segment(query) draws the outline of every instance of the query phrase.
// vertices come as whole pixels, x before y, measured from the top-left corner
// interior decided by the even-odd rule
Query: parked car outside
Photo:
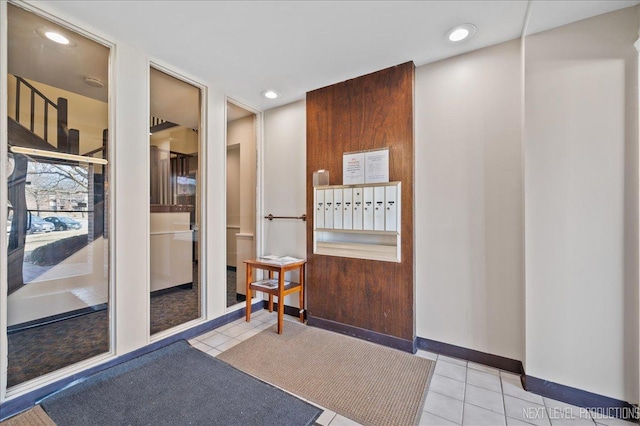
[[[27,231],[27,234],[31,234],[39,232],[49,232],[54,231],[54,224],[41,218],[38,216],[31,216],[31,222],[30,227]]]
[[[53,224],[56,231],[79,229],[82,227],[81,223],[71,218],[62,216],[51,216],[43,219]]]

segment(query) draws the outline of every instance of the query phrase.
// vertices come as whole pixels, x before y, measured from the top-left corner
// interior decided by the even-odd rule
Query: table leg
[[[251,310],[251,303],[252,297],[250,285],[252,281],[252,268],[250,264],[246,264],[246,322],[250,322]]]
[[[300,268],[300,275],[299,280],[300,284],[299,297],[299,305],[300,322],[304,323],[304,306],[305,308],[304,301],[304,296],[305,284],[304,280],[305,276],[305,265],[303,264]]]
[[[277,329],[278,334],[282,334],[283,330],[284,301],[284,274],[281,270],[278,274],[278,293],[277,324],[278,324]]]
[[[268,309],[270,313],[273,312],[273,295],[269,293],[268,298]],[[274,275],[274,273],[273,271],[269,271],[269,279],[273,279]]]

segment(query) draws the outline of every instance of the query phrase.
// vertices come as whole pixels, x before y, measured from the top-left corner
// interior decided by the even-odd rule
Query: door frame
[[[263,133],[263,112],[231,97],[225,96],[224,138],[225,147],[226,147],[228,135],[227,120],[227,107],[229,103],[255,114],[255,131],[256,161],[255,218],[254,247],[256,256],[260,256],[259,249],[262,245],[262,230],[263,230],[261,213],[263,210],[263,150],[264,146]],[[245,307],[245,303],[237,303],[226,308],[226,298],[225,300],[225,313],[233,312],[241,309]],[[226,186],[227,164],[225,156],[225,167],[224,171],[225,179],[225,209],[224,214],[226,226],[227,221],[226,214],[226,205],[227,195]],[[254,295],[252,299],[252,304],[262,300],[262,298]],[[241,267],[241,265],[236,265],[236,268]]]

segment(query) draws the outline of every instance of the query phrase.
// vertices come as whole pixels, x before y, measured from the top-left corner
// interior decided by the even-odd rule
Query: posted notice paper
[[[347,153],[343,155],[343,185],[349,185],[365,183],[365,153]]]
[[[383,150],[380,150],[365,152],[365,176],[364,183],[385,183],[389,182],[389,152],[388,148]]]

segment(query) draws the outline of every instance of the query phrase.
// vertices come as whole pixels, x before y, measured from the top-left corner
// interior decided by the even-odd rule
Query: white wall
[[[526,37],[525,76],[526,313],[526,370],[529,375],[631,402],[638,402],[638,132],[637,53],[632,44],[638,37],[638,15],[634,9],[626,9]]]
[[[306,212],[306,102],[301,101],[269,110],[264,113],[264,151],[263,161],[264,211],[260,213],[260,218],[270,213],[276,216],[299,216]],[[262,254],[271,254],[288,255],[301,258],[306,258],[306,222],[299,220],[264,220]],[[286,305],[299,307],[297,293],[285,298]],[[290,279],[297,281],[297,275],[293,275]]]
[[[226,239],[227,253],[227,266],[236,266],[237,258],[236,260],[237,253],[236,234],[240,232],[240,150],[238,145],[233,146],[227,146],[226,169],[227,167],[226,180],[226,205],[227,235]]]
[[[240,179],[241,175],[240,164],[240,149],[239,145],[227,146],[227,159],[226,163],[227,171],[227,193],[226,202],[227,224],[229,226],[237,227],[237,233],[240,229]]]
[[[520,42],[516,40],[417,68],[415,82],[415,190],[416,330],[417,336],[520,360],[524,356],[523,309],[522,194],[520,62]]]
[[[204,204],[206,213],[202,225],[203,229],[206,234],[206,263],[200,266],[206,283],[205,302],[205,313],[208,320],[220,317],[227,312],[226,265],[226,245],[220,243],[226,236],[226,211],[220,204],[220,200],[225,200],[225,166],[227,149],[226,144],[226,97],[211,84],[207,90],[205,122],[207,126],[206,138],[203,142],[207,161],[206,174],[203,179],[205,195]]]
[[[111,102],[115,102],[115,131],[109,130],[114,133],[111,165],[113,177],[111,194],[115,220],[111,225],[111,242],[114,254],[110,267],[115,273],[112,282],[115,295],[110,305],[115,317],[115,351],[119,356],[145,345],[149,339],[149,318],[147,313],[149,308],[149,209],[148,205],[149,183],[149,133],[148,124],[149,74],[147,58],[143,53],[124,45],[118,45],[114,56],[111,86],[115,93]],[[136,246],[136,250],[129,249]]]
[[[227,124],[227,141],[228,149],[236,146],[239,150],[239,169],[237,172],[239,176],[239,180],[231,185],[234,187],[229,189],[237,190],[237,194],[230,194],[234,197],[233,202],[239,204],[239,211],[232,212],[239,216],[228,219],[228,223],[240,226],[240,232],[245,233],[253,234],[255,230],[256,180],[256,148],[255,115],[248,116],[232,121]]]
[[[227,202],[236,204],[227,206],[227,226],[238,226],[238,229],[228,228],[227,235],[233,234],[235,242],[231,244],[227,240],[227,259],[232,252],[235,248],[235,262],[226,264],[239,267],[236,274],[236,291],[240,294],[246,294],[246,270],[242,261],[248,259],[255,258],[256,202],[257,171],[256,130],[256,115],[251,115],[228,122],[227,127],[227,192]],[[235,173],[236,182],[231,181],[232,177],[229,173]],[[237,146],[237,152],[232,154],[230,149]],[[237,165],[229,162],[237,160]]]

